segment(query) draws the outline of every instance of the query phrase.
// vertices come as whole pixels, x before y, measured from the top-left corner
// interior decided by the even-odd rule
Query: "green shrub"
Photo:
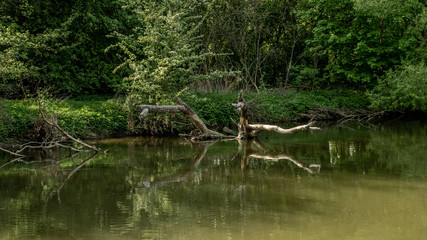
[[[369,96],[372,103],[371,107],[381,110],[387,110],[414,111],[418,110],[423,111],[427,111],[427,69],[425,63],[412,64],[408,63],[397,69],[389,71],[384,78],[380,80],[377,86],[370,92]]]

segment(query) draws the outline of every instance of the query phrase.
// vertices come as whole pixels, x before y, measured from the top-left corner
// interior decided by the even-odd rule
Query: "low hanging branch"
[[[281,134],[290,134],[298,131],[309,130],[318,130],[321,129],[313,126],[316,122],[311,122],[305,125],[301,125],[293,128],[288,129],[284,129],[280,127],[275,125],[259,124],[249,124],[248,118],[249,116],[247,103],[243,97],[243,91],[240,91],[238,98],[238,104],[230,103],[230,106],[234,107],[239,114],[240,112],[240,116],[239,131],[238,138],[254,138],[261,131],[274,131]]]
[[[20,149],[14,152],[0,147],[0,151],[6,152],[14,156],[18,159],[27,157],[21,153],[27,149],[41,149],[46,150],[60,147],[68,149],[71,151],[80,152],[83,151],[63,143],[66,140],[79,144],[83,147],[87,148],[97,153],[99,150],[94,146],[77,139],[72,136],[64,130],[58,125],[57,120],[56,114],[54,114],[48,119],[45,114],[42,108],[42,104],[39,98],[38,105],[39,103],[39,108],[41,123],[39,130],[42,129],[47,134],[42,142],[28,142],[19,146]]]

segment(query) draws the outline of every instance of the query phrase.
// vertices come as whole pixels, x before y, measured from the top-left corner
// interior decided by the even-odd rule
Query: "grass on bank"
[[[135,112],[132,114],[137,127],[131,131],[128,128],[128,113],[126,109],[124,99],[110,99],[104,96],[85,96],[74,99],[62,100],[48,100],[45,105],[49,113],[57,112],[59,126],[74,136],[84,139],[98,138],[121,135],[138,134],[175,134],[189,131],[194,128],[191,123],[179,114],[172,116],[165,114],[155,116],[151,115],[143,124],[138,124],[137,118],[139,113]],[[307,112],[308,110],[322,107],[337,110],[353,111],[368,108],[369,102],[363,93],[345,90],[340,91],[322,90],[302,92],[290,91],[285,92],[277,91],[264,91],[260,93],[244,93],[246,101],[253,100],[254,120],[267,123],[276,122],[284,122],[297,119],[298,114]],[[225,125],[233,129],[234,125],[230,118],[238,120],[238,116],[233,108],[228,105],[236,102],[238,92],[217,93],[187,92],[179,95],[200,117],[211,129],[222,129]],[[0,142],[9,139],[33,139],[34,127],[39,120],[38,104],[36,99],[18,100],[2,100],[0,102]]]

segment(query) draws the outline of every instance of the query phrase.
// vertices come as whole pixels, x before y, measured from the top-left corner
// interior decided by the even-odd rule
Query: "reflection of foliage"
[[[69,179],[62,189],[60,202],[53,198],[46,202],[45,198],[55,189],[59,187],[64,179],[83,159],[66,160],[51,168],[41,164],[8,166],[0,171],[0,226],[0,235],[9,238],[25,238],[25,233],[34,233],[36,237],[47,238],[45,234],[76,238],[88,233],[97,235],[88,237],[105,239],[105,235],[115,235],[130,239],[147,238],[168,238],[176,228],[176,224],[208,228],[225,229],[232,224],[241,224],[242,228],[259,216],[267,223],[275,223],[285,215],[292,219],[297,215],[313,213],[317,214],[325,212],[325,203],[317,201],[320,194],[330,195],[330,189],[319,189],[326,182],[334,182],[332,171],[344,174],[349,171],[354,178],[354,173],[387,176],[394,175],[419,178],[427,176],[427,166],[424,162],[426,127],[424,122],[413,122],[403,125],[385,124],[375,129],[359,129],[353,132],[342,128],[333,128],[314,133],[303,132],[290,136],[283,136],[279,134],[265,134],[259,137],[271,155],[289,154],[303,163],[320,163],[323,170],[315,177],[307,177],[305,170],[294,167],[287,161],[269,161],[251,160],[243,172],[240,163],[245,151],[235,154],[239,144],[235,141],[218,142],[210,146],[203,159],[184,184],[170,183],[157,188],[142,188],[142,181],[151,181],[184,172],[193,166],[199,147],[171,138],[139,138],[98,141],[97,146],[110,149],[110,154],[101,154],[87,164]],[[331,157],[337,160],[335,164],[330,164]],[[24,170],[30,168],[37,169],[33,171]],[[20,222],[16,219],[29,219]]]

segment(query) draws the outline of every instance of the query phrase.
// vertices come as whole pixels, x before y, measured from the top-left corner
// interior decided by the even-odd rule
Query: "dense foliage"
[[[65,130],[74,136],[82,138],[95,138],[117,136],[134,133],[163,135],[176,134],[193,130],[193,124],[180,113],[173,116],[166,114],[151,114],[142,122],[134,115],[132,119],[128,119],[124,98],[112,99],[101,96],[86,96],[73,99],[55,100],[44,99],[44,105],[49,116],[56,111],[59,125]],[[251,109],[253,122],[282,122],[295,119],[300,114],[312,109],[323,107],[350,112],[367,108],[368,102],[365,96],[359,92],[347,91],[316,90],[299,93],[292,91],[285,92],[275,91],[263,91],[259,93],[248,93],[244,95],[248,101],[252,100]],[[26,100],[0,100],[0,141],[4,141],[8,138],[21,138],[37,140],[40,134],[37,127],[40,122],[37,99],[28,99]],[[211,128],[221,131],[224,126],[235,129],[236,127],[231,118],[238,122],[239,117],[229,103],[237,101],[237,92],[221,93],[186,93],[180,96],[198,115]],[[133,125],[131,131],[127,131],[130,120]]]
[[[188,85],[200,90],[212,91],[245,88],[255,89],[283,87],[317,88],[322,87],[371,89],[390,70],[394,69],[409,59],[416,65],[425,57],[426,21],[426,6],[421,0],[285,0],[258,1],[224,0],[191,1],[173,0],[60,1],[42,0],[9,0],[0,2],[0,73],[1,95],[12,97],[32,96],[39,88],[49,87],[55,93],[80,95],[90,93],[113,93],[118,90],[149,95],[151,100],[158,100],[163,94],[179,92]]]
[[[137,129],[137,117],[133,112],[136,103],[169,104],[174,95],[178,95],[190,102],[211,127],[230,125],[229,117],[232,111],[226,106],[235,95],[232,91],[243,89],[254,91],[267,102],[258,102],[261,116],[268,114],[268,122],[295,118],[298,113],[322,106],[333,108],[365,108],[369,105],[366,97],[342,99],[343,93],[350,93],[354,90],[366,91],[373,108],[381,110],[427,111],[426,61],[427,8],[423,0],[207,0],[203,1],[193,0],[104,0],[96,1],[8,0],[0,2],[0,98],[32,98],[42,89],[49,89],[54,96],[84,96],[90,94],[126,95],[126,99],[120,103],[119,119],[114,120],[105,111],[119,107],[113,104],[96,106],[97,110],[79,109],[79,114],[62,112],[64,123],[87,132],[98,132],[105,128],[109,132],[125,128],[122,119],[127,119],[127,129]],[[0,136],[17,136],[32,124],[36,111],[30,103],[23,101],[13,107],[8,103],[0,105],[1,116]],[[161,119],[171,130],[175,127],[166,115]],[[268,89],[286,90],[286,94],[272,94]],[[82,117],[86,122],[75,122],[76,117]],[[209,94],[227,91],[230,95]],[[294,92],[301,89],[312,91],[304,93]],[[87,101],[88,107],[99,102]],[[12,128],[4,124],[15,123]],[[144,128],[150,128],[149,121]],[[201,96],[198,92],[208,92]],[[60,107],[55,102],[52,107]]]

